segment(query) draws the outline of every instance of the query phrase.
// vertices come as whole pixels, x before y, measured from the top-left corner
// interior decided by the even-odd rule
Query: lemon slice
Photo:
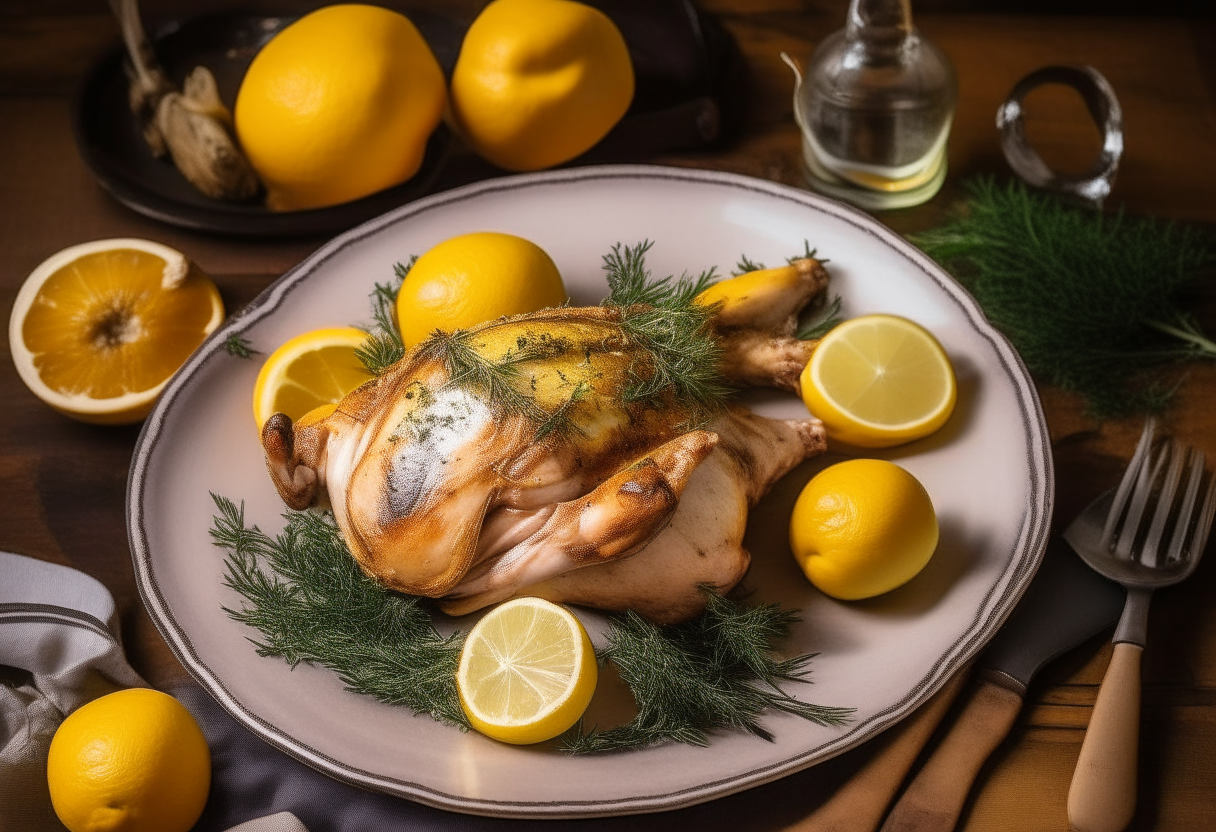
[[[942,426],[953,411],[957,393],[954,372],[945,351],[928,331],[910,320],[897,316],[878,314],[851,319],[835,327],[818,344],[800,379],[803,399],[813,414],[824,422],[829,437],[854,446],[872,448],[892,446],[927,436]]]
[[[563,607],[538,598],[527,597],[505,602],[489,612],[471,630],[463,647],[456,678],[460,701],[473,727],[494,739],[513,744],[531,744],[554,738],[575,724],[589,704],[597,682],[597,667],[590,639],[578,619]]]
[[[222,301],[216,286],[179,252],[164,245],[141,239],[107,239],[69,247],[48,258],[31,273],[19,291],[10,316],[9,337],[12,359],[21,378],[35,395],[63,414],[87,422],[116,424],[137,422],[147,415],[167,381],[224,318]]]
[[[307,416],[309,421],[315,421],[332,413],[333,405],[369,379],[369,373],[354,353],[367,339],[366,333],[354,327],[316,329],[292,338],[277,349],[267,358],[260,371],[253,391],[253,413],[259,429],[274,413],[284,413],[295,422]]]

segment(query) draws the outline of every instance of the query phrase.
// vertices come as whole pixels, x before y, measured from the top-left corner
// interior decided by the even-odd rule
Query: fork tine
[[[1158,566],[1162,561],[1160,543],[1168,520],[1175,505],[1175,496],[1183,474],[1183,468],[1191,453],[1191,449],[1175,439],[1169,442],[1170,463],[1160,490],[1150,527],[1142,545],[1140,559],[1146,566]],[[1189,510],[1179,514],[1175,524],[1184,522],[1189,525],[1190,515]]]
[[[1171,449],[1171,443],[1164,441],[1150,463],[1141,466],[1130,498],[1126,516],[1117,536],[1114,553],[1117,558],[1130,559],[1137,532],[1141,525],[1141,520],[1157,481],[1163,470]]]
[[[1203,507],[1196,525],[1194,538],[1191,546],[1187,553],[1188,560],[1197,559],[1201,556],[1206,545],[1216,511],[1216,489],[1210,481]]]
[[[1204,471],[1205,456],[1202,451],[1196,450],[1193,454],[1189,471],[1188,483],[1165,560],[1166,563],[1176,562],[1181,556],[1188,531],[1189,522],[1195,507]],[[1216,494],[1216,488],[1208,494],[1209,502]]]
[[[1116,490],[1099,543],[1101,549],[1108,550],[1113,542],[1115,532],[1133,486],[1140,471],[1144,466],[1156,427],[1156,418],[1148,417],[1134,453]]]

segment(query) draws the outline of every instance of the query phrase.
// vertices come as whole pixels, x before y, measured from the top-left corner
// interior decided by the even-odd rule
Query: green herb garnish
[[[358,326],[369,334],[361,348],[356,350],[356,356],[372,376],[379,376],[404,357],[405,348],[394,318],[395,303],[402,283],[417,259],[416,255],[410,257],[407,264],[398,263],[394,265],[394,278],[387,284],[376,283],[370,296],[373,323],[369,326]]]
[[[316,512],[288,512],[286,528],[276,538],[245,524],[243,509],[224,497],[212,495],[220,514],[214,516],[211,535],[215,544],[226,550],[224,583],[247,601],[240,609],[223,608],[230,617],[261,632],[262,640],[251,639],[259,655],[282,657],[292,668],[301,662],[320,664],[335,671],[350,690],[429,715],[442,722],[468,728],[468,721],[459,703],[455,677],[464,635],[442,637],[433,626],[431,615],[417,598],[387,591],[360,570],[330,515]]]
[[[653,243],[647,240],[633,247],[614,246],[602,260],[611,292],[603,304],[622,309],[621,328],[627,339],[646,352],[650,360],[644,369],[630,367],[631,382],[624,391],[625,402],[653,402],[669,391],[698,417],[705,418],[719,410],[732,392],[722,377],[719,368],[721,349],[711,331],[710,323],[715,307],[695,303],[695,297],[716,281],[715,269],[711,268],[696,276],[666,277],[655,281],[645,265],[645,255]]]
[[[1195,228],[1154,219],[1102,214],[1029,189],[1017,180],[1001,187],[991,178],[967,182],[968,199],[960,216],[945,227],[913,236],[912,241],[949,269],[972,292],[991,321],[1009,337],[1032,372],[1043,381],[1081,394],[1094,416],[1109,417],[1165,407],[1171,391],[1151,372],[1167,363],[1202,357],[1216,357],[1216,344],[1206,337],[1187,308],[1185,291],[1216,258],[1214,239]]]
[[[330,514],[311,511],[287,513],[285,531],[274,537],[246,524],[242,510],[230,500],[213,494],[219,513],[213,518],[212,541],[226,551],[224,583],[245,599],[240,609],[223,608],[231,618],[260,632],[261,639],[250,639],[260,656],[280,656],[293,667],[303,661],[333,669],[349,689],[465,729],[469,725],[460,704],[454,678],[465,633],[443,637],[435,630],[428,600],[387,590],[359,569]],[[706,611],[692,622],[659,627],[632,613],[610,615],[609,646],[598,658],[615,663],[638,703],[638,717],[626,725],[598,731],[577,726],[563,739],[562,747],[573,753],[630,749],[671,741],[705,745],[711,731],[724,728],[742,729],[771,740],[756,719],[771,707],[823,724],[843,725],[852,710],[803,704],[776,687],[781,682],[805,681],[810,654],[782,660],[773,655],[774,642],[784,637],[796,616],[773,605],[746,606],[710,591]]]
[[[785,711],[822,725],[843,725],[855,710],[802,703],[777,687],[780,682],[806,682],[811,654],[783,660],[773,655],[774,642],[786,636],[797,615],[774,604],[747,607],[707,589],[707,610],[695,620],[676,625],[656,626],[633,612],[612,616],[607,648],[600,658],[613,662],[635,698],[639,714],[628,724],[599,731],[585,731],[581,724],[563,739],[563,747],[575,753],[610,751],[643,747],[670,741],[706,746],[710,732],[722,728],[745,730],[770,741],[773,736],[758,723],[759,716],[769,708]]]
[[[259,354],[258,350],[252,348],[251,342],[248,339],[237,333],[231,333],[223,343],[223,347],[229,354],[239,358],[247,359],[251,358],[254,354]]]

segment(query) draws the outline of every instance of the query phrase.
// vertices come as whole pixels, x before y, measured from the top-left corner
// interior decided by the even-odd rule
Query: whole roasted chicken
[[[706,279],[648,282],[643,244],[605,257],[613,295],[600,307],[547,309],[433,337],[341,401],[328,417],[294,423],[281,413],[266,421],[261,436],[271,479],[290,508],[327,504],[361,569],[391,589],[438,599],[443,611],[458,616],[520,594],[617,611],[630,609],[659,624],[688,620],[704,609],[706,586],[725,592],[742,580],[750,561],[742,543],[748,510],[785,472],[826,447],[819,420],[769,420],[725,401],[732,388],[763,386],[799,392],[799,376],[815,344],[794,337],[799,311],[822,296],[829,277],[812,257],[707,285]]]

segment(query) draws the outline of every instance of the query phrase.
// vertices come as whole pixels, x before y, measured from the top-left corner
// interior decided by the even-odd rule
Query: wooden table
[[[1110,205],[1192,221],[1216,224],[1216,26],[1210,21],[1135,17],[1027,16],[950,11],[982,4],[935,3],[917,17],[921,29],[947,52],[958,68],[961,96],[949,150],[950,176],[943,193],[922,207],[877,215],[902,234],[934,226],[945,217],[965,177],[980,173],[1007,174],[994,128],[995,109],[1016,81],[1034,68],[1053,63],[1091,63],[1105,74],[1121,98],[1126,120],[1126,152]],[[171,228],[126,210],[98,187],[75,151],[70,124],[71,93],[91,62],[118,42],[117,28],[106,11],[84,0],[10,0],[0,11],[0,305],[7,312],[24,277],[46,256],[67,245],[107,237],[134,236],[159,240],[185,252],[217,280],[230,313],[324,241],[317,239],[270,242],[235,241]],[[186,677],[144,611],[135,588],[123,517],[126,471],[139,428],[102,428],[75,423],[49,410],[24,387],[11,364],[5,339],[0,367],[0,489],[6,504],[0,524],[0,548],[76,567],[102,580],[116,596],[131,663],[154,685],[169,687]],[[1190,581],[1160,593],[1154,603],[1145,668],[1139,807],[1134,830],[1216,829],[1216,558],[1209,557]],[[1049,667],[1032,685],[1026,710],[983,774],[963,817],[966,830],[1064,830],[1067,786],[1111,647],[1099,638]],[[743,136],[729,148],[639,161],[729,170],[801,187],[799,136],[791,116],[792,75],[777,57],[782,50],[805,59],[814,44],[844,21],[844,4],[833,0],[705,0],[738,41],[750,71],[750,108]],[[1116,479],[1140,431],[1139,418],[1101,423],[1087,417],[1079,400],[1058,390],[1040,386],[1056,459],[1057,525],[1061,527],[1093,496]],[[736,828],[783,828],[811,808],[847,765],[821,777],[810,773],[674,816],[671,821],[720,828],[724,817]],[[1077,98],[1044,89],[1029,99],[1029,133],[1048,160],[1061,169],[1084,167],[1099,143]],[[1194,364],[1166,418],[1166,428],[1214,456],[1216,445],[1216,366]],[[221,3],[161,1],[144,4],[149,17],[201,11]],[[1197,311],[1209,332],[1216,331],[1213,292],[1205,288]]]

